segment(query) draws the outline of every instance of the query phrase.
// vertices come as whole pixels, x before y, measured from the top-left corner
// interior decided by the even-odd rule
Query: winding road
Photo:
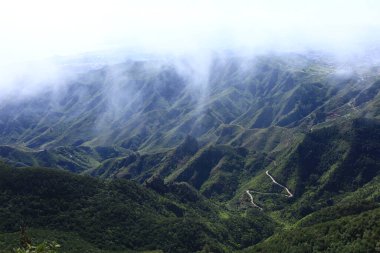
[[[286,197],[290,198],[294,196],[287,187],[279,183],[269,174],[269,169],[268,171],[267,169],[266,174],[271,180],[274,184],[276,184],[284,189],[287,193],[288,194],[274,193],[260,192],[252,190],[252,192],[260,194],[266,194],[268,195],[273,194],[278,195],[282,195]],[[260,209],[262,212],[263,208],[258,205],[254,202],[252,194],[251,195],[250,190],[246,190],[247,195],[250,197],[250,201],[253,206]],[[276,160],[275,162],[274,160],[274,165],[277,166]]]
[[[288,197],[288,194],[285,194],[273,192],[263,192],[252,190],[248,190],[252,193],[255,193],[263,195],[276,195]]]
[[[266,175],[270,177],[273,183],[276,184],[285,189],[288,194],[289,195],[285,195],[290,198],[291,197],[293,197],[293,195],[287,187],[279,183],[270,175],[268,169],[266,172]]]
[[[254,207],[259,208],[262,212],[263,208],[259,206],[253,201],[253,197],[249,191],[250,190],[246,190],[246,192],[249,196],[251,201],[251,203]]]

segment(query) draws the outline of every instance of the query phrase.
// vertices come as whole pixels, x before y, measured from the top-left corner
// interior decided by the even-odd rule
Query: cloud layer
[[[85,64],[101,64],[125,60],[124,56],[142,57],[155,55],[162,60],[162,56],[175,64],[179,72],[192,76],[191,81],[196,88],[204,88],[207,83],[208,73],[212,55],[221,51],[232,51],[241,55],[262,54],[266,52],[321,50],[343,58],[360,56],[379,56],[380,34],[380,1],[374,0],[323,0],[313,1],[297,0],[283,1],[267,0],[263,1],[247,0],[216,1],[141,0],[137,1],[119,0],[69,0],[65,1],[51,0],[16,0],[0,2],[0,100],[26,97],[40,92],[48,88],[61,86],[73,70],[84,70],[92,67]],[[86,59],[95,55],[98,59]]]
[[[275,50],[309,48],[343,50],[353,50],[353,48],[360,48],[363,43],[374,44],[379,41],[380,9],[380,2],[375,0],[359,1],[341,0],[329,1],[325,0],[311,1],[294,0],[288,1],[238,1],[184,1],[164,0],[160,1],[148,0],[132,1],[112,0],[50,1],[46,0],[26,1],[17,0],[2,2],[0,8],[0,62],[6,63],[60,55],[71,55],[96,50],[106,50],[114,48],[151,52],[179,53],[200,49],[230,49],[241,48],[253,50]]]

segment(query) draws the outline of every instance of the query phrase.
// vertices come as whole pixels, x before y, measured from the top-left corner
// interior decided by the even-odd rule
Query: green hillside
[[[120,250],[163,250],[167,252],[192,252],[199,251],[206,247],[218,252],[240,248],[256,243],[273,233],[275,225],[270,218],[261,213],[254,210],[243,212],[230,211],[217,204],[207,200],[186,184],[171,184],[165,193],[160,194],[129,181],[121,179],[117,180],[101,180],[85,176],[78,176],[70,173],[49,169],[28,168],[16,169],[1,165],[0,172],[0,189],[2,193],[0,201],[0,222],[1,240],[12,237],[19,229],[21,223],[28,224],[36,241],[52,238],[63,244],[63,253],[67,249],[79,251],[81,247],[91,247],[95,249]],[[9,243],[3,240],[0,244],[9,249],[17,246],[17,242]]]
[[[342,114],[350,115],[366,105],[376,96],[376,71],[369,69],[364,73],[354,73],[348,77],[335,74],[337,67],[327,61],[306,56],[289,54],[281,56],[274,55],[262,56],[252,59],[233,57],[223,61],[216,58],[210,70],[209,83],[194,87],[190,76],[181,74],[173,64],[161,62],[154,63],[132,61],[81,74],[67,84],[59,94],[47,90],[45,95],[19,102],[0,103],[0,138],[2,145],[16,145],[36,149],[43,149],[64,146],[120,146],[127,149],[149,152],[176,147],[181,143],[188,134],[196,138],[203,144],[216,141],[226,144],[241,135],[251,135],[250,129],[265,128],[273,126],[289,127],[298,126],[303,122],[310,124],[320,123]],[[225,135],[223,129],[234,127],[239,127],[228,139]],[[365,82],[359,78],[366,76]]]
[[[0,158],[3,162],[0,167],[0,251],[7,252],[18,246],[18,232],[20,224],[26,224],[34,242],[57,241],[62,245],[62,252],[132,252],[140,251],[193,252],[373,252],[379,248],[380,168],[380,78],[378,67],[359,63],[348,67],[318,54],[289,54],[260,55],[252,58],[215,55],[204,77],[189,66],[162,60],[129,61],[81,73],[69,80],[59,92],[51,90],[24,100],[0,102]]]

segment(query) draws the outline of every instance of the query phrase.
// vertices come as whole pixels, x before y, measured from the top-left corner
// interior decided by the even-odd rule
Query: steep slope
[[[243,250],[242,252],[311,252],[375,252],[379,250],[380,230],[379,217],[380,219],[380,210],[379,205],[373,205],[366,203],[359,203],[361,204],[347,205],[339,208],[334,208],[324,209],[316,214],[321,214],[322,217],[326,217],[327,212],[337,215],[333,219],[321,220],[313,220],[313,223],[309,225],[299,225],[275,235],[264,242],[250,248]]]
[[[84,172],[100,165],[104,161],[111,158],[121,156],[130,152],[120,147],[101,147],[99,146],[94,148],[82,146],[76,147],[59,147],[46,150],[40,150],[36,151],[32,149],[12,147],[10,146],[0,146],[0,157],[6,162],[17,167],[38,166],[43,167],[58,168],[78,173]]]
[[[245,129],[266,128],[271,126],[294,127],[306,121],[310,124],[319,123],[338,114],[339,108],[346,106],[345,115],[355,111],[356,107],[364,107],[366,103],[373,99],[377,90],[375,81],[376,71],[369,69],[365,74],[367,79],[362,80],[363,72],[341,77],[337,71],[339,67],[321,59],[305,56],[288,54],[278,56],[274,55],[257,57],[252,59],[233,57],[215,57],[207,70],[208,76],[204,77],[204,83],[197,83],[195,79],[198,74],[190,65],[190,74],[183,71],[174,63],[155,61],[132,61],[80,74],[58,91],[53,89],[21,101],[15,100],[3,101],[0,105],[0,143],[11,145],[15,144],[32,148],[50,148],[60,146],[121,146],[127,149],[152,152],[172,148],[178,145],[189,135],[197,138],[202,145],[216,140],[221,126],[240,126]],[[218,138],[225,144],[232,140],[224,138]],[[358,102],[350,103],[356,97]]]
[[[127,155],[105,160],[101,165],[91,171],[90,174],[94,176],[107,177],[121,177],[135,180],[142,183],[144,180],[152,176],[157,175],[164,177],[179,168],[197,152],[199,148],[199,145],[196,139],[188,135],[183,142],[177,147],[168,151],[150,154],[141,154],[138,152],[131,152]]]
[[[185,184],[170,184],[167,194],[161,195],[126,180],[105,181],[71,174],[50,169],[15,169],[0,165],[0,189],[2,193],[0,197],[0,231],[9,233],[17,231],[21,223],[26,223],[29,227],[55,231],[70,232],[76,233],[80,240],[87,241],[100,249],[117,250],[149,250],[160,249],[166,252],[196,252],[207,246],[214,252],[222,252],[235,248],[245,247],[259,241],[273,233],[274,225],[269,218],[262,214],[248,211],[243,218],[239,213],[229,211],[209,202]],[[223,212],[222,219],[219,212]]]
[[[380,83],[379,68],[358,64],[348,68],[326,58],[313,55],[282,54],[245,58],[233,56],[213,58],[206,72],[190,65],[180,66],[169,61],[131,61],[80,74],[58,92],[53,90],[21,101],[1,101],[0,107],[0,158],[15,167],[39,166],[61,169],[92,176],[97,179],[41,169],[1,169],[0,184],[2,192],[0,228],[6,238],[17,230],[17,222],[26,217],[33,231],[58,229],[58,234],[74,233],[76,237],[97,249],[148,250],[161,249],[166,252],[227,251],[249,247],[270,236],[276,228],[276,233],[267,240],[246,250],[256,252],[282,252],[345,251],[350,247],[362,251],[375,249],[378,232],[365,218],[375,219],[379,216],[380,186]],[[321,241],[314,240],[318,233],[325,234]]]
[[[349,120],[342,124],[316,129],[308,133],[300,143],[278,157],[265,170],[269,169],[271,174],[280,183],[287,186],[294,193],[294,197],[290,199],[271,195],[254,194],[255,202],[269,210],[281,210],[284,219],[298,219],[321,208],[339,203],[352,196],[356,196],[356,192],[365,190],[367,186],[376,183],[380,174],[379,150],[380,136],[380,124],[378,120],[360,119]],[[256,177],[252,178],[247,184],[242,186],[238,192],[248,189],[266,193],[279,193],[286,194],[284,190],[272,184],[263,169]],[[366,192],[370,196],[371,192]]]

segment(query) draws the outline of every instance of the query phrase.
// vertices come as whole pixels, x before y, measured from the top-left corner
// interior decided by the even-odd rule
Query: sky
[[[202,49],[244,49],[251,50],[278,49],[323,48],[349,51],[362,46],[362,44],[374,45],[380,41],[380,0],[317,0],[313,1],[301,0],[278,1],[272,0],[254,1],[235,0],[227,1],[220,1],[140,0],[133,1],[123,0],[31,0],[0,1],[0,64],[6,64],[32,60],[61,55],[71,55],[100,50],[108,50],[116,48],[152,53],[157,52],[179,53]]]

